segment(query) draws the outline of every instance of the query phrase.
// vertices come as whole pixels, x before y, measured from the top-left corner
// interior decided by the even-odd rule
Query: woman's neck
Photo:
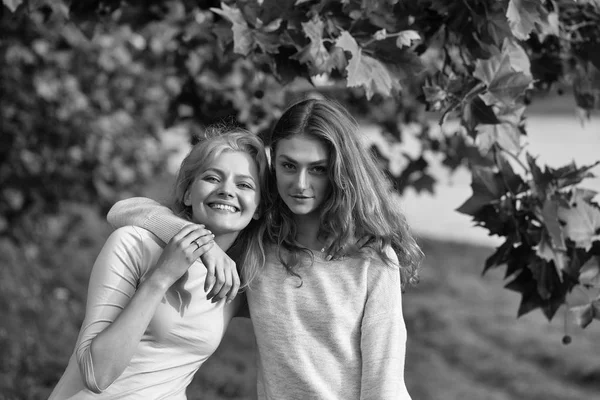
[[[296,241],[304,247],[314,250],[321,250],[325,245],[323,238],[319,238],[320,223],[320,219],[318,215],[308,215],[304,216],[296,216],[295,221],[297,229]]]
[[[216,235],[215,234],[214,241],[223,251],[227,251],[232,245],[239,234],[239,232],[231,232],[233,233],[228,233]]]

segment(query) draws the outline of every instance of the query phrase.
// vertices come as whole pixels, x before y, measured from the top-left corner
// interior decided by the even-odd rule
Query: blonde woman
[[[237,129],[230,131],[215,131],[195,145],[182,164],[177,178],[172,211],[183,219],[181,226],[163,249],[163,243],[149,231],[133,226],[120,227],[108,239],[94,265],[90,278],[85,318],[72,356],[65,372],[49,399],[185,399],[187,387],[198,369],[217,348],[231,319],[240,307],[240,298],[228,304],[208,301],[205,286],[207,270],[198,259],[214,244],[225,250],[240,264],[255,265],[261,262],[256,256],[261,250],[255,251],[258,209],[267,168],[266,155],[262,141],[248,132]]]

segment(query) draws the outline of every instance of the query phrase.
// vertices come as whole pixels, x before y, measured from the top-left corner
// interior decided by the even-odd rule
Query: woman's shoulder
[[[124,226],[114,230],[107,240],[98,258],[108,261],[103,264],[115,266],[119,264],[141,276],[148,268],[152,266],[161,252],[163,246],[158,238],[152,233],[146,229],[135,226]]]
[[[399,268],[399,260],[397,255],[390,245],[383,248],[383,253],[371,247],[367,248],[363,248],[361,254],[360,252],[360,257],[367,261],[367,265],[371,268],[386,268],[397,271]]]

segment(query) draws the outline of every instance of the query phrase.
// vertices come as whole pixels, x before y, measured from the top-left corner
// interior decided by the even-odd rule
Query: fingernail
[[[330,255],[326,257],[326,261],[330,261],[332,258],[332,256]]]

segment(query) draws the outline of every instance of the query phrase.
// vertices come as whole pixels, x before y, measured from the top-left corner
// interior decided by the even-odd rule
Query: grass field
[[[422,273],[421,284],[405,293],[404,307],[409,336],[406,370],[406,380],[414,400],[580,400],[591,400],[600,393],[600,323],[596,322],[585,330],[569,327],[574,342],[567,346],[560,344],[564,332],[562,316],[550,325],[538,311],[517,320],[515,316],[519,299],[517,295],[502,288],[502,271],[493,271],[482,278],[480,273],[484,260],[491,252],[491,248],[428,240],[420,240],[427,257]],[[88,216],[88,221],[65,242],[40,248],[38,256],[20,254],[5,242],[0,243],[0,353],[0,399],[45,399],[66,366],[81,322],[88,274],[94,258],[110,230],[101,220]],[[254,337],[249,319],[233,320],[221,346],[199,372],[188,392],[189,399],[252,399],[255,383]]]

